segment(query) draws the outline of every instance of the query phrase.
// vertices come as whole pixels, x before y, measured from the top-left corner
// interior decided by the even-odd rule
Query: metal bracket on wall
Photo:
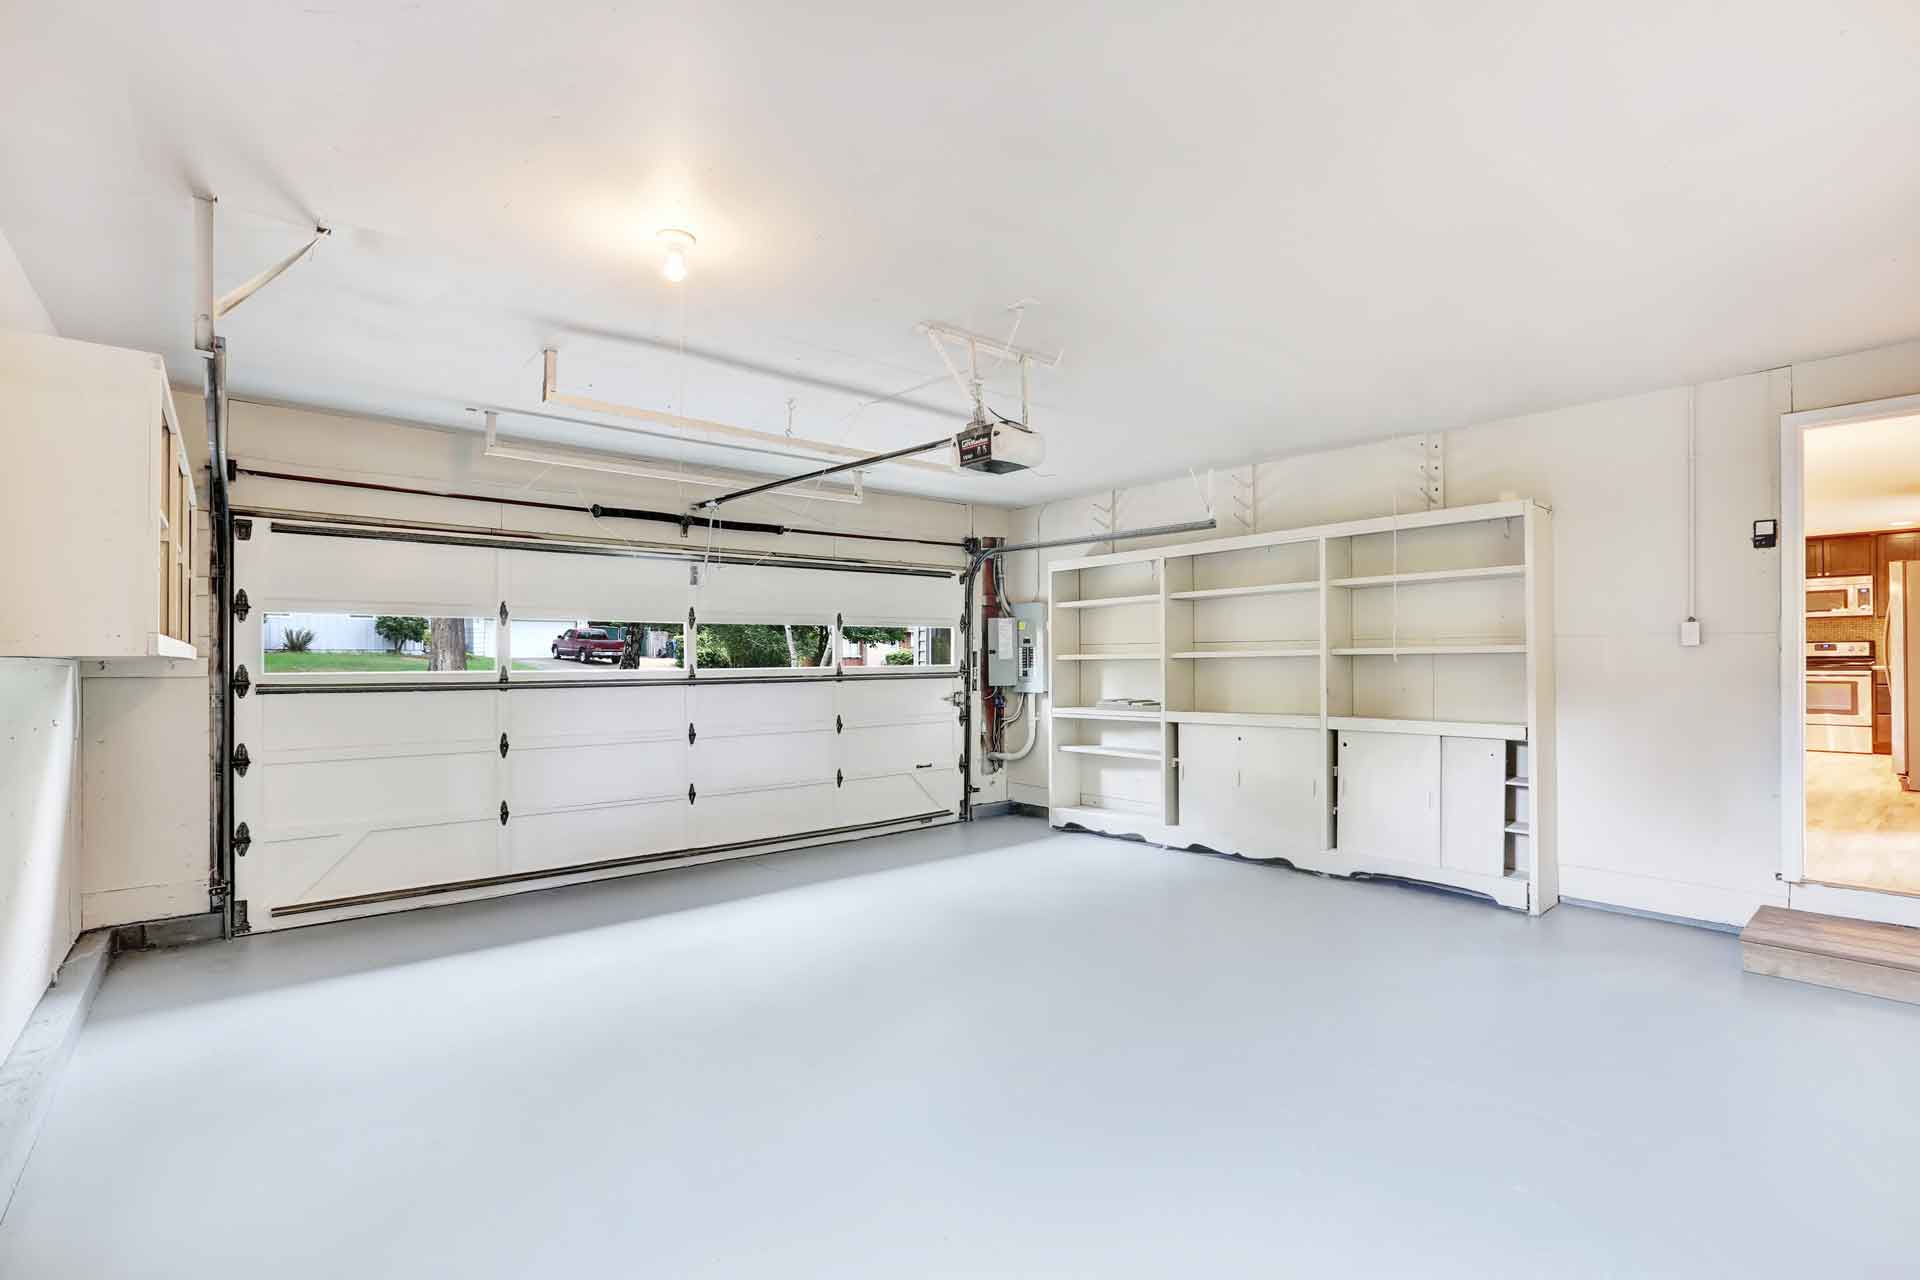
[[[247,694],[251,687],[251,680],[245,665],[240,665],[235,668],[232,684],[236,697],[244,698]]]
[[[1445,507],[1444,434],[1431,433],[1420,436],[1422,461],[1421,465],[1423,494],[1429,510]]]
[[[248,824],[243,821],[234,830],[232,841],[233,851],[236,857],[244,857],[251,845],[251,836]]]
[[[250,612],[251,606],[245,589],[240,589],[235,593],[232,604],[233,614],[239,620],[244,621]]]
[[[245,744],[241,743],[235,747],[232,758],[233,771],[236,775],[244,777],[251,763],[250,756]]]

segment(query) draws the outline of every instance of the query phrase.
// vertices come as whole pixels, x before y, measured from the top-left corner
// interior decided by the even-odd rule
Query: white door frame
[[[1805,600],[1804,442],[1806,430],[1920,414],[1920,394],[1784,414],[1780,418],[1780,524],[1781,574],[1780,621],[1781,759],[1780,763],[1782,876],[1790,884],[1800,884],[1804,877]]]

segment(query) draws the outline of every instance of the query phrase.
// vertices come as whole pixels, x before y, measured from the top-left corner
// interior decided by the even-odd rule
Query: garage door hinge
[[[697,734],[695,724],[690,721],[688,725],[687,734],[689,744],[691,745],[695,742]]]
[[[236,900],[233,904],[233,934],[238,935],[246,934],[251,932],[249,917],[248,902],[244,900]]]
[[[236,857],[244,857],[251,845],[251,836],[248,824],[243,821],[237,825],[234,831],[232,841],[232,849]]]
[[[251,763],[246,744],[242,743],[235,746],[232,758],[233,771],[236,775],[244,777]]]
[[[508,672],[508,668],[504,665],[499,668],[498,675],[498,684],[504,686],[509,683]]]
[[[844,785],[844,774],[842,770],[836,769],[836,786],[840,787]]]
[[[836,629],[844,630],[845,625],[844,620],[844,615],[836,613],[835,625]]]
[[[232,609],[235,617],[243,622],[250,612],[251,605],[246,590],[242,588],[235,592],[232,604]]]
[[[232,886],[225,880],[214,876],[209,882],[208,889],[210,901],[216,904],[224,903],[230,892]]]
[[[248,518],[235,518],[232,523],[235,540],[242,541],[250,540],[252,529],[252,520]]]
[[[507,756],[509,749],[509,739],[507,733],[502,732],[499,742],[499,753],[503,759]]]
[[[508,823],[510,812],[508,804],[503,800],[500,805],[499,812],[499,821],[503,826]]]
[[[499,606],[498,614],[501,625],[507,625],[509,618],[509,614],[507,602],[502,600]]]
[[[695,610],[690,606],[687,617],[687,626],[691,629],[696,626],[696,617]]]
[[[688,794],[689,803],[692,804],[696,802],[696,792],[694,784],[689,783]]]
[[[844,732],[844,723],[843,719],[840,715],[836,714],[836,734]]]
[[[247,694],[251,687],[251,680],[245,665],[238,665],[235,670],[231,683],[236,697],[244,698]]]

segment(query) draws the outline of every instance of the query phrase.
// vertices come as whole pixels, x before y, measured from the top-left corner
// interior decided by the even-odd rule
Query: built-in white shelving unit
[[[1481,892],[1504,905],[1538,913],[1554,906],[1550,512],[1523,499],[1064,560],[1051,565],[1052,815],[1053,824],[1291,863],[1310,870],[1423,880]],[[1148,707],[1099,706],[1119,700],[1147,701]]]

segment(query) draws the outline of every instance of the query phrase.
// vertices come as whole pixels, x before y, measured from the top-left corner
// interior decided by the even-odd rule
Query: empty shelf
[[[1504,565],[1487,567],[1374,575],[1340,578],[1331,580],[1330,585],[1338,587],[1360,588],[1399,585],[1409,585],[1453,581],[1521,577],[1525,572],[1525,565]]]
[[[1157,603],[1160,598],[1157,594],[1127,596],[1056,602],[1056,607],[1064,609],[1082,609]]]
[[[1175,659],[1222,659],[1316,657],[1319,651],[1317,644],[1304,645],[1279,645],[1251,646],[1239,649],[1193,650],[1177,652],[1172,655]]]
[[[1068,753],[1157,762],[1163,758],[1158,750],[1127,748],[1107,746],[1063,745],[1058,750]]]
[[[1489,641],[1485,642],[1391,644],[1379,645],[1361,645],[1333,648],[1330,652],[1335,656],[1407,656],[1430,655],[1503,654],[1524,654],[1527,646],[1522,642]]]
[[[1319,582],[1313,581],[1202,589],[1170,592],[1168,598],[1180,600],[1204,600],[1270,594],[1288,593],[1318,590]]]
[[[1524,789],[1530,787],[1530,779],[1524,776],[1509,777],[1506,781],[1506,786],[1515,788]]]
[[[1156,722],[1162,717],[1159,709],[1089,708],[1069,708],[1052,708],[1051,714],[1054,718],[1140,722]]]
[[[1506,832],[1522,836],[1530,836],[1530,824],[1525,821],[1515,821],[1507,824],[1504,828]]]
[[[1328,724],[1331,729],[1367,732],[1385,732],[1526,741],[1528,727],[1523,723],[1487,722],[1468,722],[1395,718],[1350,717],[1329,716]]]
[[[1161,655],[1158,650],[1141,652],[1078,654],[1056,654],[1055,659],[1059,661],[1145,660],[1158,660]]]
[[[1318,714],[1254,713],[1186,711],[1167,712],[1167,720],[1176,723],[1235,726],[1319,729],[1322,723]]]

